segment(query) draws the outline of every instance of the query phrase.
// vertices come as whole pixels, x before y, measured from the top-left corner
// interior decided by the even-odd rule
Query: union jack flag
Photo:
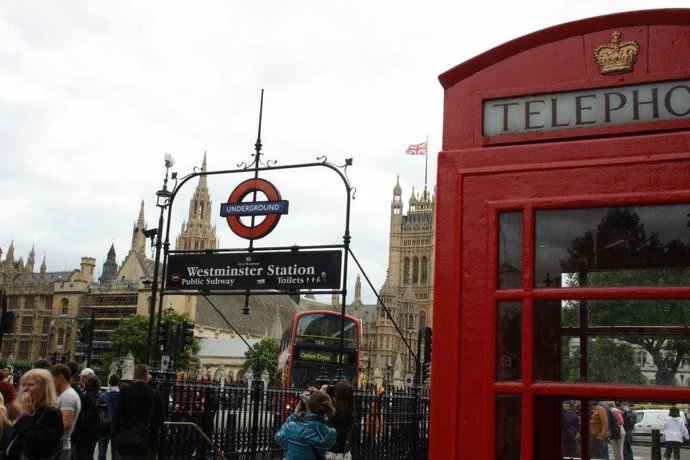
[[[408,147],[405,153],[409,155],[426,155],[427,153],[427,142],[422,143],[418,144],[413,144]]]

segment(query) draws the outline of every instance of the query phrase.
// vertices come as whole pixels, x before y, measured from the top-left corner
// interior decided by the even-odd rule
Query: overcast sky
[[[578,1],[468,2],[456,0],[409,1],[405,0],[343,1],[316,0],[198,1],[0,1],[0,246],[4,254],[13,240],[16,256],[26,259],[33,245],[37,254],[36,270],[45,256],[49,272],[78,268],[81,256],[95,257],[99,274],[107,252],[114,242],[119,264],[130,248],[132,229],[143,199],[148,227],[156,227],[158,216],[154,193],[162,186],[164,153],[173,154],[180,177],[192,172],[207,152],[209,170],[236,169],[241,162],[251,163],[257,132],[261,89],[265,89],[262,136],[264,158],[282,165],[313,162],[322,154],[337,165],[353,157],[347,176],[357,190],[351,211],[351,248],[378,290],[383,282],[387,266],[390,200],[398,174],[405,201],[424,184],[424,158],[403,155],[407,145],[429,139],[429,186],[435,185],[436,153],[441,148],[442,90],[436,76],[452,67],[506,41],[543,28],[591,16],[638,9],[686,6],[686,1]],[[259,246],[342,243],[346,195],[338,175],[323,167],[266,175],[290,202],[290,211],[270,236],[255,243]],[[220,247],[244,247],[247,243],[232,234],[218,210],[240,179],[238,175],[209,178]],[[182,188],[173,208],[171,237],[174,244],[197,179]],[[366,284],[362,290],[366,302],[376,301]],[[353,261],[348,270],[353,277],[358,271]]]

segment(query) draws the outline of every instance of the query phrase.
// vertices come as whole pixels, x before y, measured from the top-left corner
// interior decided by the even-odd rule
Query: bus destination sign
[[[312,361],[326,363],[340,363],[339,356],[344,358],[342,364],[346,365],[350,364],[349,354],[341,355],[333,352],[317,350],[309,350],[303,349],[298,351],[297,359],[305,361]]]
[[[166,274],[166,289],[177,290],[226,290],[271,289],[281,290],[290,289],[340,289],[342,250],[326,250],[322,251],[258,252],[250,253],[200,254],[171,254],[168,259]]]

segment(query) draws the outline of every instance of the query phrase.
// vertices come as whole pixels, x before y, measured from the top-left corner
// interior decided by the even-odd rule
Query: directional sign
[[[341,289],[341,270],[342,250],[327,250],[325,251],[297,251],[209,254],[185,254],[181,255],[171,254],[168,259],[166,278],[166,289],[175,290],[225,290],[270,289],[280,290],[299,289]]]

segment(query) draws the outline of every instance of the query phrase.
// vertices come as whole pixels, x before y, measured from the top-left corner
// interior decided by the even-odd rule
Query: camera
[[[300,394],[299,406],[300,410],[304,412],[305,411],[307,410],[307,403],[310,397],[311,393],[309,391],[305,391]]]

